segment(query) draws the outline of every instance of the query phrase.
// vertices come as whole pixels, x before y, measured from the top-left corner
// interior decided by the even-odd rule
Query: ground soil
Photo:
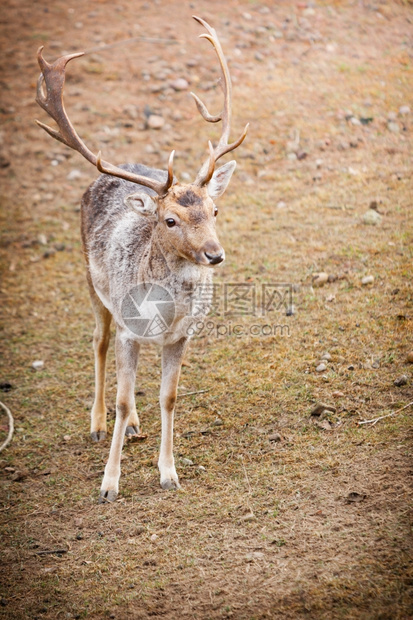
[[[0,115],[2,314],[1,399],[15,415],[13,442],[0,454],[2,543],[0,617],[9,618],[304,618],[403,619],[413,617],[410,502],[411,486],[411,408],[400,409],[413,401],[412,366],[405,361],[412,346],[412,181],[412,96],[412,5],[408,2],[208,2],[30,1],[4,0],[0,20],[2,97]],[[197,39],[202,30],[191,18],[192,12],[205,18],[218,29],[233,75],[233,136],[249,121],[249,137],[237,152],[238,168],[226,195],[220,200],[219,233],[228,258],[216,275],[220,305],[225,284],[248,283],[256,293],[257,307],[240,316],[223,314],[222,305],[211,319],[213,328],[194,338],[183,371],[177,408],[175,454],[183,490],[162,492],[154,463],[159,448],[160,422],[158,399],[161,353],[151,346],[143,350],[137,382],[137,403],[146,440],[125,445],[119,500],[110,505],[96,504],[110,439],[98,445],[90,443],[88,419],[93,397],[92,316],[85,279],[79,231],[79,198],[97,173],[82,157],[47,136],[33,121],[48,119],[34,101],[37,76],[36,48],[43,44],[48,61],[66,52],[88,51],[68,66],[65,104],[77,129],[90,148],[114,163],[133,161],[164,168],[171,148],[177,149],[175,172],[182,182],[193,179],[207,151],[207,140],[219,137],[219,128],[203,122],[188,92],[197,91],[215,113],[221,103],[217,62],[207,42]],[[262,316],[259,307],[263,284],[279,287],[280,303]],[[116,386],[113,351],[108,366],[109,427],[112,431]],[[146,128],[149,113],[162,114],[166,125],[160,130]],[[382,216],[379,225],[364,224],[363,216],[370,206]],[[332,407],[318,418],[310,413],[320,401]],[[315,287],[314,274],[323,272],[331,276],[323,286]],[[189,87],[176,91],[170,83],[184,77]],[[1,441],[7,434],[7,418],[1,415]],[[239,323],[244,331],[239,337],[228,328]],[[315,370],[326,352],[326,370]],[[373,425],[358,422],[388,415]],[[45,363],[36,371],[31,364],[38,359]]]

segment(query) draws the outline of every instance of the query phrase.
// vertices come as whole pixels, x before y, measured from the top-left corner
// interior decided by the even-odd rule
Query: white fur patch
[[[222,166],[214,172],[213,176],[207,186],[209,196],[214,199],[222,195],[225,191],[228,185],[232,175],[236,167],[236,161],[232,160]]]

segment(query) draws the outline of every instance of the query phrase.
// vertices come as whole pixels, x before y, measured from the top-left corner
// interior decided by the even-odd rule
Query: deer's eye
[[[176,225],[176,221],[172,218],[167,218],[165,221],[168,227],[171,228],[175,226]]]
[[[216,217],[218,214],[218,209],[215,205],[214,210],[214,216]]]

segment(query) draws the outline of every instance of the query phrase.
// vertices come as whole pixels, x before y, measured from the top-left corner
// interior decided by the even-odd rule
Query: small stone
[[[340,398],[345,396],[343,392],[337,390],[332,392],[332,396],[335,398]]]
[[[251,21],[252,19],[252,15],[250,13],[246,12],[245,11],[242,15],[244,19],[248,20],[246,21]]]
[[[317,365],[316,370],[318,372],[325,372],[323,371],[327,370],[327,365],[325,363],[321,363]]]
[[[47,242],[48,244],[47,238],[45,234],[39,234],[37,238],[38,241],[40,245],[47,246]]]
[[[36,370],[38,370],[42,369],[44,365],[44,361],[40,360],[35,360],[32,364],[32,368]]]
[[[152,534],[150,538],[151,541],[156,541],[158,537],[158,535],[156,534]]]
[[[43,253],[43,258],[48,258],[52,256],[56,253],[56,250],[53,248],[51,248],[47,250]]]
[[[323,361],[331,361],[332,357],[330,353],[326,352],[321,356],[320,360]]]
[[[337,409],[333,406],[324,404],[325,403],[319,403],[311,410],[310,415],[312,417],[321,417],[324,412],[328,412],[335,413]]]
[[[255,60],[256,60],[260,62],[262,62],[264,60],[264,56],[259,52],[258,51],[254,53]]]
[[[347,496],[345,500],[346,503],[354,503],[363,501],[368,496],[365,494],[360,494],[356,492],[350,492]]]
[[[146,530],[147,529],[143,526],[136,526],[133,531],[131,535],[132,536],[137,536],[143,534]]]
[[[11,163],[4,155],[0,154],[0,168],[5,168],[9,167]]]
[[[382,217],[376,210],[372,209],[368,209],[368,211],[364,213],[363,218],[362,218],[364,223],[368,225],[378,225],[382,222]]]
[[[182,458],[181,460],[183,465],[192,466],[194,465],[194,462],[190,459],[186,458]]]
[[[83,175],[81,171],[77,169],[72,169],[68,174],[66,178],[70,181],[76,180],[82,177]]]
[[[404,105],[399,108],[399,114],[402,115],[406,115],[410,114],[410,107],[408,105]]]
[[[350,365],[346,368],[351,371],[353,371],[355,368],[355,366],[351,364],[352,365]]]
[[[291,152],[287,154],[287,159],[291,161],[295,161],[297,160],[297,156],[295,152]]]
[[[150,129],[154,129],[158,130],[162,128],[163,127],[165,123],[165,119],[161,116],[157,115],[150,115],[147,120],[147,125]]]
[[[64,251],[66,246],[65,245],[64,243],[57,243],[54,245],[54,249],[59,252]]]
[[[283,201],[279,201],[277,204],[277,208],[282,209],[287,207],[287,204]]]
[[[380,368],[380,364],[379,361],[376,360],[372,362],[371,366],[373,369],[377,369]]]
[[[202,471],[206,471],[206,468],[204,466],[200,465],[199,464],[198,469]]]
[[[210,425],[213,426],[223,426],[224,424],[223,422],[220,418],[216,418],[214,422]]]
[[[318,427],[324,430],[331,430],[332,428],[332,427],[331,423],[327,420],[326,419],[324,420],[316,420],[315,423]]]
[[[316,168],[321,168],[323,164],[323,160],[319,158],[320,159],[316,159]]]
[[[394,384],[396,387],[400,387],[406,385],[408,382],[408,377],[405,375],[401,375],[398,379],[394,380]]]
[[[313,285],[316,286],[323,286],[328,280],[329,275],[325,272],[319,272],[321,273],[317,273],[313,274]]]
[[[345,141],[342,141],[338,143],[337,148],[338,150],[343,151],[341,150],[346,150],[350,148],[350,144],[349,143]]]
[[[278,433],[274,433],[270,435],[269,436],[268,438],[270,442],[274,442],[274,443],[283,441],[282,440],[282,436]]]
[[[374,276],[370,275],[368,276],[364,276],[361,281],[362,286],[363,285],[367,285],[370,284],[374,282]]]
[[[179,78],[171,82],[171,87],[176,91],[182,91],[187,90],[189,85],[186,79],[183,78]]]
[[[64,435],[63,438],[64,441],[67,442],[71,440],[71,436],[69,435]]]
[[[361,121],[357,118],[353,116],[350,120],[351,124],[357,126],[361,125]]]
[[[413,363],[413,351],[412,351],[407,354],[406,361],[409,363]]]
[[[388,130],[394,133],[399,133],[400,129],[400,127],[398,123],[393,121],[389,121],[387,125]]]

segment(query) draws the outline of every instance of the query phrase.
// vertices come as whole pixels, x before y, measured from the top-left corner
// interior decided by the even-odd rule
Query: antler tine
[[[89,161],[95,165],[96,163],[96,158],[92,152],[82,143],[70,121],[66,113],[63,102],[63,91],[65,80],[65,68],[68,62],[77,57],[83,56],[83,52],[64,56],[59,58],[52,64],[48,63],[42,56],[43,46],[38,49],[37,56],[38,62],[42,72],[37,83],[37,92],[36,101],[55,121],[59,128],[59,132],[38,121],[36,123],[48,132],[51,136],[66,145],[77,150]],[[43,88],[44,83],[46,87],[46,93],[44,93]]]
[[[194,183],[201,186],[209,182],[212,177],[216,161],[225,154],[235,149],[242,143],[246,136],[248,129],[248,123],[239,139],[228,145],[228,140],[230,132],[231,118],[231,109],[232,87],[230,75],[227,63],[219,40],[216,31],[204,20],[196,16],[192,17],[205,28],[208,33],[201,34],[199,38],[204,38],[208,40],[214,48],[218,58],[222,72],[222,87],[224,94],[224,102],[222,112],[218,115],[214,116],[209,113],[205,105],[195,94],[191,93],[194,98],[198,110],[203,118],[208,122],[217,122],[222,120],[222,133],[216,148],[209,147],[209,159],[205,161],[199,172]]]
[[[37,52],[38,62],[42,73],[38,79],[36,101],[55,121],[58,126],[58,131],[38,121],[35,122],[46,131],[49,135],[78,152],[101,172],[124,179],[128,181],[148,187],[161,196],[165,195],[173,183],[173,162],[174,150],[171,154],[168,163],[168,173],[166,182],[162,183],[153,179],[132,173],[102,160],[100,151],[97,156],[85,145],[76,132],[65,110],[63,100],[63,91],[65,80],[65,69],[68,62],[73,59],[84,55],[84,52],[67,55],[59,58],[52,64],[48,63],[42,56],[43,45]],[[42,90],[45,84],[46,92]]]

